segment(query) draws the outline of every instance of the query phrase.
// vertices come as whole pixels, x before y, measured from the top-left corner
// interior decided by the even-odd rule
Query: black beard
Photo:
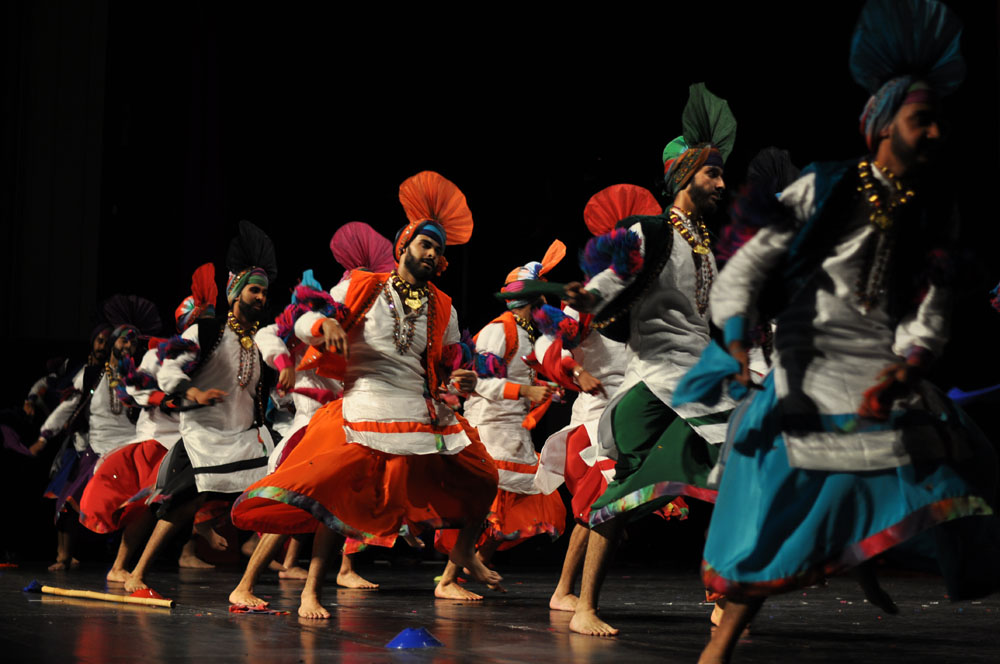
[[[715,192],[711,190],[705,190],[692,185],[689,192],[691,199],[695,206],[697,215],[702,216],[715,212],[717,208],[717,204],[711,197]]]
[[[429,279],[433,272],[434,268],[421,261],[407,251],[404,256],[404,265],[409,273],[415,278],[421,282],[425,282]]]

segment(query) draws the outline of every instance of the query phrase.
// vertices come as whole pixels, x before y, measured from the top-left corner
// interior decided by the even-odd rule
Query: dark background
[[[273,312],[284,305],[303,268],[313,268],[321,284],[330,288],[342,274],[328,250],[332,231],[349,220],[366,221],[389,238],[406,222],[397,198],[398,183],[422,169],[437,170],[464,190],[476,223],[471,243],[447,250],[451,267],[438,284],[453,296],[463,325],[475,332],[501,310],[492,293],[512,267],[541,256],[556,236],[570,247],[570,257],[549,276],[559,282],[576,278],[575,253],[589,237],[580,214],[590,195],[621,181],[657,189],[662,147],[678,134],[689,83],[701,81],[729,102],[740,126],[725,176],[731,191],[740,183],[750,158],[767,144],[788,148],[797,164],[859,156],[865,150],[856,122],[868,95],[849,77],[847,48],[861,2],[801,3],[664,3],[660,9],[569,12],[494,4],[440,13],[380,8],[367,12],[319,2],[264,7],[217,3],[142,3],[90,0],[37,3],[20,0],[5,4],[0,149],[0,341],[6,351],[0,406],[17,406],[52,354],[83,357],[96,303],[115,292],[138,293],[157,303],[169,333],[176,305],[189,293],[190,275],[199,264],[214,260],[223,288],[225,247],[239,219],[248,218],[269,233],[278,249],[279,279],[271,288]],[[971,278],[956,302],[953,341],[935,376],[943,387],[979,388],[999,381],[995,347],[1000,318],[989,306],[987,291],[1000,279],[995,192],[998,186],[998,8],[994,2],[948,2],[965,21],[963,49],[969,71],[963,87],[946,101],[951,147],[938,186],[955,192],[962,214],[961,237]],[[1,462],[33,533],[31,554],[49,555],[46,504],[37,498],[45,469],[5,452]],[[548,428],[557,428],[569,418],[567,407],[551,416]],[[683,532],[696,551],[700,525],[687,526]],[[996,428],[987,414],[972,411],[983,426]],[[712,220],[714,229],[726,220],[724,209]]]

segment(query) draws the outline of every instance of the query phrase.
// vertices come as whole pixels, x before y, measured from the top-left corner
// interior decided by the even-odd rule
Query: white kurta
[[[681,379],[696,363],[710,340],[708,319],[696,310],[696,266],[690,246],[676,229],[671,228],[673,240],[669,258],[656,279],[630,311],[630,333],[627,345],[628,361],[621,387],[604,412],[599,429],[599,442],[609,455],[616,458],[611,430],[611,413],[618,401],[632,387],[642,381],[665,404],[670,405],[675,388]],[[594,276],[585,287],[597,293],[601,299],[595,311],[599,311],[635,279],[623,280],[609,268]],[[696,403],[671,408],[686,420],[732,409],[736,404],[725,396],[720,403],[710,407]],[[694,427],[695,431],[710,443],[717,444],[725,440],[726,422]],[[639,223],[629,228],[641,238],[640,251],[645,259],[645,239]],[[711,262],[713,275],[715,271],[714,257],[709,254],[704,257]]]
[[[575,361],[603,384],[606,395],[599,394],[578,393],[573,405],[570,424],[547,438],[541,451],[540,468],[534,479],[537,489],[547,494],[557,490],[565,475],[566,444],[569,434],[579,426],[584,426],[592,445],[582,451],[580,456],[589,467],[604,457],[598,444],[598,423],[609,402],[617,393],[623,382],[628,358],[626,344],[614,341],[602,335],[595,330],[591,330],[580,345],[564,354],[571,354]],[[536,341],[535,350],[537,357],[543,357],[550,343],[543,335]],[[579,321],[579,312],[567,306],[563,313]],[[604,475],[610,482],[614,472],[612,468]]]
[[[945,442],[933,427],[909,427],[904,431],[855,417],[865,391],[876,384],[876,374],[890,364],[899,362],[915,345],[939,355],[947,335],[946,292],[932,286],[918,308],[895,325],[890,319],[884,297],[867,312],[854,293],[868,253],[878,241],[879,231],[861,215],[845,220],[840,238],[816,272],[777,317],[774,341],[774,374],[776,395],[786,418],[806,414],[822,422],[822,430],[791,430],[783,432],[790,465],[797,468],[844,471],[880,470],[910,463],[912,455],[934,457],[943,453]],[[722,327],[732,317],[745,316],[752,325],[755,313],[751,308],[767,277],[787,251],[796,233],[795,229],[767,228],[763,229],[733,256],[716,282],[711,294],[713,320]],[[814,214],[815,174],[809,174],[789,186],[782,195],[781,202],[792,209],[801,222]],[[893,410],[923,408],[940,413],[941,396],[926,384],[912,396],[895,404]],[[876,168],[874,175],[886,182]]]
[[[506,378],[480,378],[477,383],[476,393],[468,399],[465,409],[465,417],[477,430],[490,455],[496,460],[536,466],[538,460],[530,432],[521,425],[530,410],[530,399],[523,397],[516,399],[507,399],[502,395],[507,382],[530,386],[533,381],[533,372],[524,361],[524,356],[531,352],[532,346],[528,332],[516,325],[518,346],[508,364]],[[476,353],[492,353],[503,358],[507,351],[503,322],[493,322],[484,327],[476,339]],[[523,494],[539,493],[533,482],[533,474],[521,473],[499,468],[499,489]]]
[[[141,389],[131,386],[126,386],[126,392],[143,408],[136,423],[135,432],[137,441],[155,440],[165,448],[169,450],[181,437],[179,426],[179,415],[165,413],[158,407],[149,407],[149,399],[156,389]],[[157,378],[160,367],[156,350],[150,350],[143,357],[137,370]]]
[[[83,397],[85,367],[80,369],[73,377],[72,384],[76,392],[61,402],[48,416],[40,428],[40,434],[47,439],[54,437],[64,428]],[[76,451],[81,453],[87,450],[88,444],[88,434],[84,432],[73,432],[73,444]]]
[[[183,373],[183,365],[195,358],[194,352],[183,353],[176,358],[164,360],[157,378],[164,392],[174,394],[187,382],[202,390],[217,388],[229,393],[224,400],[211,406],[180,413],[180,431],[186,451],[195,469],[266,457],[271,453],[273,445],[266,427],[256,428],[254,424],[256,386],[260,378],[260,357],[255,347],[253,353],[253,367],[250,379],[245,387],[239,387],[238,375],[241,347],[239,338],[225,323],[221,339],[215,349],[191,377]],[[254,468],[222,473],[196,473],[195,478],[198,492],[240,493],[267,473],[265,464]],[[181,337],[198,343],[198,324],[193,324]],[[207,353],[212,349],[201,349]]]
[[[290,351],[285,343],[277,334],[277,325],[273,324],[260,329],[254,338],[262,354],[263,360],[273,369],[280,370],[276,362],[279,357],[285,357],[290,366],[294,368],[302,360],[307,346],[296,341],[294,352]],[[302,394],[292,393],[289,397],[295,411],[291,421],[284,425],[283,438],[275,447],[269,459],[268,472],[273,472],[277,466],[277,462],[290,437],[308,424],[312,417],[323,405],[319,401]],[[320,376],[314,370],[296,371],[295,388],[310,388],[330,391],[336,394],[342,393],[343,389],[341,383],[333,379]]]
[[[432,420],[424,394],[426,380],[421,358],[427,343],[427,315],[425,306],[416,318],[412,342],[404,354],[399,354],[394,340],[393,308],[398,314],[401,333],[405,327],[403,303],[394,289],[386,283],[365,317],[348,332],[349,359],[344,382],[343,412],[346,440],[387,453],[404,455],[421,454],[456,454],[471,443],[451,409],[443,403],[432,400],[438,431],[429,430]],[[324,317],[316,312],[306,312],[295,324],[296,335],[309,345],[322,345],[322,336],[312,336],[312,327]],[[460,342],[460,336],[456,312],[453,306],[443,339],[445,345]],[[346,278],[330,291],[334,300],[343,303],[351,280]]]

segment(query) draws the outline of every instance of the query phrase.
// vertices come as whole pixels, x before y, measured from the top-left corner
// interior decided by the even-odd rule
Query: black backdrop
[[[626,181],[656,190],[662,146],[678,134],[688,84],[700,81],[728,101],[740,125],[725,180],[735,190],[753,153],[769,144],[790,149],[796,163],[852,157],[865,149],[856,122],[867,95],[850,79],[846,54],[860,2],[800,3],[663,3],[659,9],[569,11],[489,5],[444,12],[378,9],[349,12],[326,3],[258,6],[215,3],[159,4],[93,1],[7,4],[3,120],[3,308],[2,341],[9,352],[1,405],[17,404],[51,353],[83,353],[94,302],[115,292],[138,293],[156,302],[168,326],[198,264],[215,261],[223,287],[225,246],[242,217],[270,233],[277,247],[280,275],[270,292],[277,312],[304,268],[312,268],[327,288],[341,276],[327,246],[334,229],[350,220],[364,220],[390,238],[406,220],[396,198],[399,182],[422,169],[438,170],[465,191],[477,225],[470,244],[447,250],[451,267],[438,283],[453,296],[463,325],[475,331],[500,311],[492,293],[513,266],[538,258],[556,236],[570,246],[570,257],[550,276],[555,281],[576,278],[575,253],[589,237],[580,216],[588,197],[605,186]],[[1000,330],[1000,318],[989,307],[986,292],[1000,277],[994,191],[998,181],[998,12],[995,3],[949,2],[967,24],[962,46],[970,72],[961,90],[947,100],[952,147],[940,186],[956,191],[975,280],[959,301],[953,343],[939,371],[940,382],[971,388],[996,382],[1000,373],[991,342]]]

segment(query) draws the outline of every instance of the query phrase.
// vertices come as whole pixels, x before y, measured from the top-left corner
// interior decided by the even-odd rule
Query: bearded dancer
[[[574,612],[578,598],[573,591],[583,563],[589,536],[590,506],[601,496],[614,475],[614,459],[603,452],[597,443],[598,423],[610,397],[614,395],[622,383],[628,359],[625,344],[611,339],[592,329],[593,315],[583,314],[568,306],[562,312],[552,311],[545,322],[536,320],[542,334],[536,345],[536,353],[552,377],[564,375],[580,392],[573,405],[571,423],[545,440],[534,481],[537,488],[545,493],[554,493],[564,481],[571,495],[574,524],[558,584],[549,601],[550,609]],[[604,189],[589,200],[584,211],[584,221],[593,235],[600,236],[612,231],[620,220],[637,215],[658,215],[663,211],[650,191],[633,185],[616,185]],[[556,321],[564,317],[575,323],[570,325]]]
[[[544,413],[551,401],[554,390],[552,384],[536,381],[536,370],[526,363],[526,356],[531,355],[538,335],[531,313],[545,302],[542,297],[532,296],[506,300],[507,311],[484,327],[475,337],[476,351],[502,357],[507,367],[506,378],[482,378],[477,382],[475,394],[467,401],[464,413],[469,422],[475,427],[498,468],[499,488],[487,519],[487,527],[477,548],[477,555],[487,564],[495,551],[508,549],[538,534],[547,534],[555,540],[565,529],[565,508],[558,494],[543,495],[533,484],[539,461],[530,433],[542,413],[531,413],[532,404],[540,404],[538,410]],[[533,261],[512,270],[505,279],[504,290],[521,292],[526,282],[540,280],[563,259],[566,251],[564,244],[557,239],[548,249],[541,262]],[[436,545],[445,552],[452,547],[455,531],[439,531]]]
[[[696,404],[674,409],[668,406],[677,383],[709,343],[708,293],[716,270],[703,217],[715,210],[724,191],[723,166],[735,138],[736,123],[725,101],[709,93],[703,84],[692,85],[683,117],[684,134],[664,149],[665,190],[674,202],[666,216],[627,217],[615,231],[590,241],[583,260],[584,273],[592,275],[586,285],[567,285],[568,302],[582,312],[596,312],[595,326],[606,335],[628,343],[629,360],[623,385],[603,413],[599,426],[599,441],[607,456],[617,455],[615,479],[592,508],[581,594],[569,628],[584,634],[607,636],[618,632],[596,616],[598,595],[612,547],[626,521],[653,512],[679,495],[714,502],[716,492],[706,488],[706,480],[718,454],[716,444],[723,442],[731,401],[712,408]]]
[[[296,414],[290,425],[289,437],[281,441],[272,454],[268,469],[271,474],[291,453],[304,435],[313,416],[323,405],[342,396],[343,388],[339,380],[319,375],[314,369],[295,371],[309,347],[294,335],[294,323],[306,312],[313,311],[328,315],[333,313],[334,303],[314,278],[311,270],[307,270],[293,296],[292,304],[276,319],[276,323],[263,328],[257,335],[265,363],[280,371],[278,384],[281,391],[291,390]],[[352,271],[386,272],[394,268],[392,244],[364,222],[349,222],[336,231],[330,241],[331,253],[345,270],[342,280],[348,280]],[[265,533],[261,538],[238,585],[228,597],[231,604],[249,606],[268,606],[266,602],[255,595],[253,589],[257,579],[284,541],[289,541],[279,577],[285,579],[306,579],[307,572],[296,566],[300,544],[299,537],[288,538],[286,534]],[[341,566],[337,576],[337,585],[357,589],[375,589],[379,586],[363,577],[354,570],[353,557],[359,548],[354,541],[348,540],[342,553]]]
[[[987,594],[997,582],[996,553],[959,539],[988,520],[959,518],[993,514],[997,468],[995,453],[970,422],[921,375],[931,359],[941,353],[948,323],[946,270],[928,269],[943,241],[933,197],[944,189],[925,177],[941,140],[938,99],[957,87],[965,72],[958,46],[962,27],[947,8],[931,0],[900,3],[881,0],[864,6],[852,40],[851,67],[855,79],[872,93],[860,123],[871,154],[857,161],[813,165],[785,191],[771,212],[774,223],[760,230],[729,262],[712,290],[713,320],[723,328],[736,377],[742,385],[749,382],[745,332],[758,314],[764,321],[776,313],[774,372],[733,417],[732,444],[704,554],[703,577],[707,586],[730,597],[723,620],[701,657],[702,662],[729,661],[740,633],[767,596],[812,584],[824,577],[855,566],[870,601],[890,614],[899,610],[878,585],[867,560],[931,527],[951,599]],[[794,486],[795,501],[783,499]]]
[[[307,312],[296,322],[296,334],[312,346],[326,346],[327,352],[301,365],[344,377],[345,397],[318,410],[300,444],[276,472],[253,486],[235,504],[232,517],[239,527],[278,533],[294,533],[317,529],[314,550],[298,615],[326,619],[330,615],[320,602],[325,565],[336,532],[367,542],[391,547],[403,525],[413,529],[461,526],[462,530],[435,595],[451,599],[482,599],[457,583],[457,571],[466,566],[475,579],[491,585],[502,579],[479,561],[473,549],[497,487],[497,471],[477,435],[440,397],[444,381],[467,394],[475,388],[476,372],[458,368],[470,349],[460,347],[457,316],[448,297],[427,280],[445,269],[444,246],[465,243],[472,233],[472,217],[461,191],[437,173],[423,172],[402,183],[399,197],[410,221],[395,240],[396,270],[391,274],[355,271],[330,292],[337,307],[332,317]]]
[[[106,577],[108,581],[124,583],[130,574],[125,566],[154,521],[144,500],[155,481],[160,462],[180,437],[178,415],[174,403],[157,387],[156,378],[160,366],[157,348],[164,339],[151,338],[149,351],[143,357],[137,369],[131,356],[122,357],[119,363],[119,380],[116,389],[122,402],[141,409],[135,428],[135,437],[141,441],[120,448],[107,455],[97,468],[80,501],[80,522],[94,532],[104,534],[124,529],[116,558]],[[192,278],[192,294],[183,300],[175,312],[177,331],[181,333],[202,317],[214,318],[217,293],[214,266],[209,263],[198,268]],[[178,562],[180,567],[213,568],[196,557],[194,538],[185,544]]]
[[[155,306],[147,300],[136,296],[115,295],[103,303],[101,314],[112,330],[108,337],[109,356],[103,365],[88,363],[73,379],[74,393],[56,408],[43,425],[41,436],[31,449],[36,455],[58,431],[67,431],[67,437],[53,467],[56,474],[45,495],[56,500],[57,530],[57,560],[49,570],[64,570],[73,565],[72,550],[72,533],[79,518],[80,500],[101,458],[120,447],[136,440],[135,411],[122,403],[116,391],[120,378],[118,369],[119,363],[137,348],[140,336],[158,332],[161,324]]]
[[[265,309],[269,285],[276,277],[274,250],[269,238],[251,222],[240,221],[239,234],[231,243],[226,257],[231,276],[226,291],[230,309],[225,319],[202,320],[191,326],[179,337],[174,337],[160,351],[163,358],[157,378],[164,393],[210,407],[184,411],[180,415],[180,440],[162,461],[155,491],[149,502],[154,505],[159,519],[138,563],[124,584],[128,592],[147,587],[144,577],[161,546],[208,500],[226,500],[265,474],[267,458],[274,446],[262,419],[259,352],[253,338]]]

